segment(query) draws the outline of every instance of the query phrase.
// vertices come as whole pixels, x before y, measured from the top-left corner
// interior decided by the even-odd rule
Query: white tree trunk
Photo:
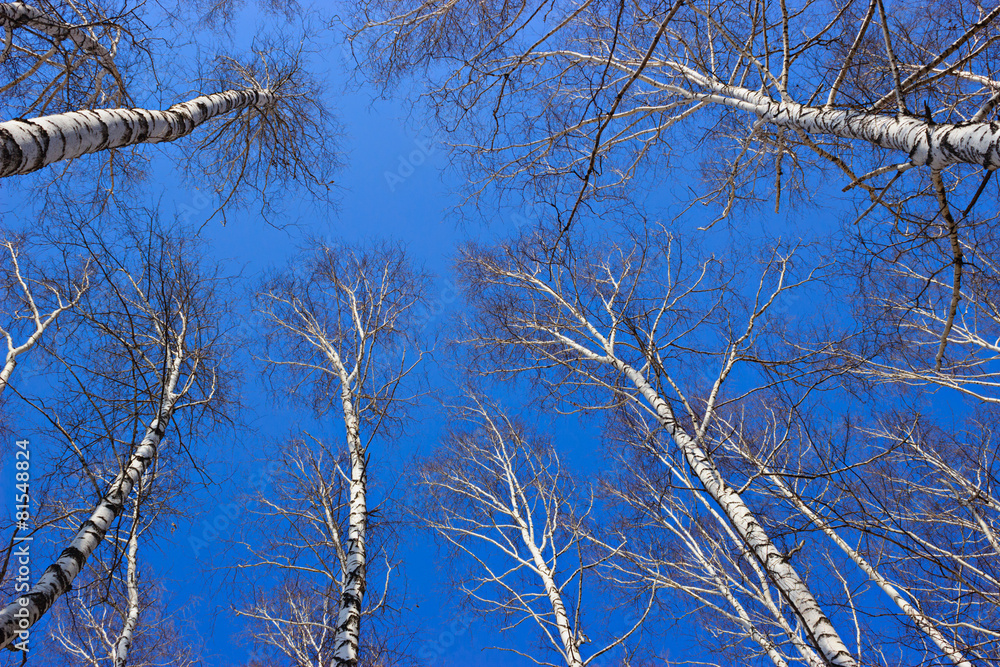
[[[974,667],[963,654],[947,640],[932,620],[917,609],[877,570],[860,554],[853,549],[832,527],[826,519],[815,512],[795,493],[790,489],[779,475],[766,471],[783,495],[824,532],[893,602],[913,621],[915,625],[929,637],[948,659],[958,667]]]
[[[11,331],[0,326],[0,334],[6,339],[7,351],[3,368],[0,372],[0,394],[2,394],[17,364],[18,357],[30,351],[37,343],[48,327],[64,312],[77,304],[83,292],[89,284],[88,274],[85,269],[83,280],[75,296],[65,303],[60,294],[55,292],[59,303],[55,309],[43,316],[38,307],[28,283],[23,274],[18,258],[18,251],[11,241],[0,243],[0,245],[5,246],[10,253],[14,276],[20,287],[27,305],[31,312],[31,319],[35,326],[34,332],[22,343],[16,346]]]
[[[567,667],[585,667],[580,653],[577,638],[574,634],[562,597],[561,592],[554,579],[554,574],[546,562],[527,526],[522,521],[520,526],[522,538],[532,555],[533,562],[538,573],[541,578],[554,615],[555,621],[563,646],[563,654],[566,661]],[[531,511],[526,506],[525,511]]]
[[[342,372],[341,377],[342,399],[351,466],[350,503],[346,563],[346,567],[334,642],[334,666],[339,667],[353,667],[357,666],[362,605],[366,586],[367,475],[366,470],[367,460],[360,436],[360,425],[351,395],[349,379]]]
[[[128,109],[124,108],[74,111],[27,120],[19,119],[0,123],[0,177],[30,173],[55,162],[78,157],[85,154],[142,143],[167,142],[185,136],[207,120],[250,107],[265,107],[274,101],[274,94],[266,90],[244,89],[201,96],[189,101],[176,104],[165,110]]]
[[[83,52],[96,57],[108,68],[113,68],[110,52],[92,37],[86,29],[69,25],[48,15],[37,8],[21,2],[0,3],[0,27],[10,30],[23,26],[29,27],[59,41],[70,40]]]
[[[724,105],[750,112],[769,124],[813,134],[826,134],[848,139],[857,139],[885,148],[906,152],[911,166],[927,166],[936,171],[957,164],[975,164],[991,170],[1000,167],[1000,122],[970,122],[955,124],[936,124],[924,118],[907,115],[894,116],[803,105],[795,102],[774,100],[760,92],[722,83],[681,65],[668,63],[694,84],[712,91],[707,94],[683,92],[693,99]]]
[[[112,523],[121,512],[133,488],[137,484],[156,457],[157,450],[173,411],[176,398],[172,392],[177,376],[173,373],[158,415],[150,424],[143,439],[133,452],[125,469],[116,478],[87,521],[83,523],[76,536],[53,565],[49,566],[32,589],[16,599],[0,612],[0,648],[5,647],[15,638],[18,631],[30,627],[50,609],[59,596],[67,592],[89,557],[103,540]],[[22,619],[14,615],[21,609],[28,609],[27,616]],[[27,606],[22,606],[19,602],[22,598],[27,600]],[[28,620],[26,625],[19,623],[24,619]]]
[[[3,368],[0,372],[0,395],[2,395],[17,364],[17,358],[32,349],[41,337],[45,329],[55,318],[56,313],[43,322],[39,320],[34,333],[23,343],[16,347],[12,347],[12,339],[8,337],[8,350]]]
[[[883,148],[905,152],[910,166],[925,166],[938,171],[954,164],[973,164],[992,170],[1000,167],[1000,122],[967,122],[955,124],[937,124],[921,117],[900,114],[895,116],[805,105],[790,100],[775,100],[761,92],[728,84],[677,62],[659,61],[658,66],[685,79],[691,87],[662,82],[651,75],[638,75],[641,80],[664,91],[692,100],[736,108],[754,114],[766,123],[810,134],[829,135],[868,142]],[[553,52],[574,60],[591,62],[605,67],[608,59],[570,51]],[[634,62],[612,61],[611,65],[624,72],[636,75]]]
[[[128,609],[124,624],[112,650],[113,667],[126,667],[128,656],[137,623],[139,612],[138,583],[137,576],[137,551],[139,532],[139,502],[137,497],[135,504],[132,532],[130,536],[126,555],[127,561],[126,581],[128,593]]]
[[[739,536],[752,551],[800,619],[811,638],[828,662],[839,667],[855,667],[857,663],[829,619],[822,610],[806,584],[780,551],[775,547],[755,516],[737,492],[728,486],[704,449],[681,428],[675,418],[672,410],[640,373],[616,357],[612,357],[612,364],[630,380],[657,414],[659,420],[682,452],[688,464],[707,492],[720,507]]]

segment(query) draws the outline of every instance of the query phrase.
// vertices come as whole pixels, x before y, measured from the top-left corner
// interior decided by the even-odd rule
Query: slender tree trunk
[[[114,646],[112,655],[114,667],[125,667],[127,663],[129,650],[132,643],[139,612],[139,606],[137,572],[137,551],[139,532],[139,501],[136,497],[132,532],[129,539],[126,556],[127,560],[127,566],[126,581],[128,593],[128,608],[125,621],[120,634]]]
[[[5,647],[15,638],[18,631],[29,628],[50,609],[59,596],[67,592],[89,557],[103,540],[112,523],[122,511],[130,493],[154,460],[167,425],[172,415],[176,398],[172,392],[176,385],[179,367],[175,365],[157,415],[150,424],[143,439],[133,452],[126,467],[116,478],[87,521],[83,523],[76,536],[53,565],[49,566],[32,589],[16,599],[0,612],[0,648]],[[16,616],[23,609],[27,610],[26,615]]]
[[[688,80],[693,88],[660,82],[651,76],[642,76],[643,81],[670,93],[692,100],[731,107],[754,114],[766,123],[815,135],[833,135],[841,138],[861,140],[883,148],[906,152],[909,166],[925,166],[937,171],[956,164],[973,164],[992,170],[1000,167],[1000,123],[977,120],[954,124],[945,123],[939,124],[922,117],[904,114],[891,115],[804,105],[790,100],[775,100],[762,92],[728,84],[677,62],[660,63]],[[570,51],[559,51],[561,55],[574,60],[591,62],[606,66],[606,59]],[[634,64],[619,61],[612,64],[622,71],[634,74]]]
[[[0,395],[2,395],[17,364],[17,357],[33,348],[40,338],[48,324],[55,318],[51,317],[45,322],[44,326],[40,324],[36,327],[36,331],[23,343],[19,346],[8,350],[3,368],[0,372]]]
[[[103,150],[123,147],[140,143],[155,143],[171,141],[189,134],[200,125],[213,118],[251,107],[265,107],[274,100],[273,94],[263,89],[234,90],[198,97],[192,100],[176,104],[165,110],[128,109],[124,108],[74,111],[27,120],[19,119],[0,123],[0,177],[30,173],[55,162]]]
[[[900,114],[895,116],[804,105],[790,101],[776,101],[761,92],[722,83],[682,66],[677,66],[684,76],[697,85],[713,91],[709,94],[685,93],[695,99],[728,106],[750,112],[769,124],[813,134],[824,134],[865,141],[887,149],[899,150],[908,154],[908,164],[939,170],[955,164],[974,164],[991,170],[1000,167],[1000,122],[969,122],[954,124],[936,124],[926,118]]]
[[[736,532],[754,554],[800,619],[812,640],[828,662],[839,667],[855,667],[857,663],[805,583],[781,552],[773,544],[757,518],[735,490],[728,486],[704,449],[681,428],[675,418],[672,410],[640,373],[616,357],[611,356],[612,364],[630,380],[657,414],[660,422],[680,449],[688,464],[707,492],[721,508]]]
[[[9,380],[16,366],[16,355],[12,352],[8,352],[6,360],[3,368],[0,372],[0,396],[2,394],[9,381]]]
[[[522,538],[530,551],[536,569],[543,582],[555,618],[555,622],[563,645],[564,658],[568,667],[580,667],[584,665],[574,633],[559,588],[556,584],[553,573],[536,545],[526,525],[522,521],[521,526]]]
[[[366,468],[367,462],[365,452],[361,442],[359,421],[353,402],[348,379],[342,373],[342,398],[351,466],[350,503],[346,561],[347,565],[344,575],[344,585],[337,622],[334,646],[334,666],[339,667],[353,667],[357,666],[362,605],[366,586],[367,477]]]
[[[914,607],[882,574],[857,552],[832,528],[827,520],[812,510],[797,494],[793,492],[779,476],[765,469],[766,472],[775,483],[783,495],[801,511],[835,543],[912,621],[920,630],[926,634],[950,661],[958,667],[973,667],[963,654],[947,640],[931,619]]]

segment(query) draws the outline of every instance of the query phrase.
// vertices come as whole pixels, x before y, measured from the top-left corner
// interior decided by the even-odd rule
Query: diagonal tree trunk
[[[32,589],[12,602],[0,612],[0,648],[5,647],[22,631],[30,627],[49,610],[58,598],[69,590],[89,557],[100,544],[114,521],[121,513],[133,489],[155,460],[158,448],[174,410],[178,396],[173,393],[180,373],[180,356],[175,359],[163,393],[164,397],[159,407],[159,414],[152,420],[142,440],[132,453],[126,467],[111,484],[102,500],[98,503],[88,520],[83,523],[77,534],[55,563],[49,566]],[[20,617],[16,614],[26,608],[28,615]]]
[[[752,551],[798,616],[815,644],[830,664],[845,667],[854,667],[857,663],[804,581],[780,551],[776,548],[756,517],[737,492],[727,484],[704,448],[680,426],[671,408],[640,373],[623,361],[613,356],[609,360],[635,387],[656,413],[658,420],[670,435],[706,491],[721,508],[736,532]]]
[[[263,108],[275,100],[272,92],[259,89],[228,90],[172,105],[168,110],[129,109],[123,108],[74,111],[27,120],[17,119],[0,123],[0,177],[30,173],[58,161],[75,158],[85,154],[143,143],[156,143],[172,141],[187,135],[210,119],[252,107]]]
[[[0,27],[10,30],[20,27],[29,27],[59,41],[70,40],[83,52],[99,59],[102,65],[117,76],[112,59],[112,54],[83,28],[70,25],[48,15],[36,7],[20,2],[0,3]]]
[[[690,87],[664,83],[652,75],[640,75],[643,81],[664,91],[690,100],[730,107],[754,114],[762,121],[771,125],[798,131],[811,135],[830,135],[845,139],[859,140],[888,149],[906,152],[909,160],[900,168],[926,166],[936,171],[957,164],[978,165],[991,170],[1000,167],[1000,123],[973,120],[968,122],[939,124],[918,116],[903,114],[890,115],[864,111],[812,106],[795,102],[790,99],[776,100],[762,92],[726,83],[677,62],[666,61],[658,63],[663,69],[672,70],[688,82]],[[607,59],[570,51],[553,52],[571,60],[604,65]],[[639,63],[612,60],[611,64],[622,72],[639,75]]]

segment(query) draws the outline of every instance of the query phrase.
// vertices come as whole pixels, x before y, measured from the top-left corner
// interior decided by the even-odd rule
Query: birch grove
[[[1000,664],[1000,412],[1000,183],[1000,4],[978,0],[658,0],[654,2],[357,0],[333,9],[324,3],[137,3],[130,0],[0,1],[0,336],[0,432],[14,466],[14,512],[0,520],[0,662],[100,667],[237,664],[259,667],[436,667],[440,665],[873,667]],[[446,209],[466,225],[439,224]],[[239,229],[207,227],[238,217]]]

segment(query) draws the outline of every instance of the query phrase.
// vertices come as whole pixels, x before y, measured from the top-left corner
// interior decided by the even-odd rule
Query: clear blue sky
[[[387,236],[404,242],[413,256],[439,277],[430,300],[447,306],[431,326],[443,326],[454,309],[451,264],[456,244],[473,236],[513,233],[513,224],[461,225],[447,215],[460,202],[455,193],[463,185],[448,165],[446,149],[430,124],[403,99],[379,101],[370,87],[346,93],[343,54],[335,48],[326,62],[334,79],[328,87],[344,132],[341,142],[343,167],[335,176],[340,191],[338,207],[315,215],[314,207],[290,205],[276,214],[273,223],[297,222],[279,230],[252,214],[231,215],[225,228],[215,220],[202,229],[206,254],[243,273],[249,286],[264,269],[284,264],[311,235],[348,241]],[[179,521],[172,540],[162,538],[155,546],[143,547],[143,566],[163,577],[177,605],[185,604],[206,643],[205,665],[240,665],[247,660],[247,645],[240,633],[243,624],[228,611],[232,599],[222,592],[222,575],[211,570],[229,564],[222,540],[196,553],[190,543],[218,513],[218,503],[238,496],[254,459],[281,455],[280,443],[290,432],[305,427],[333,438],[342,437],[342,424],[333,418],[317,424],[305,410],[273,401],[247,355],[239,363],[247,364],[245,388],[251,431],[225,434],[231,442],[199,443],[210,452],[239,451],[240,460],[236,469],[215,462],[209,469],[216,483],[198,492],[204,511],[189,522]],[[482,650],[497,644],[515,647],[526,636],[522,633],[506,638],[496,636],[497,621],[477,622],[452,606],[459,599],[447,590],[445,574],[433,542],[423,533],[408,536],[401,550],[406,588],[404,620],[429,639],[417,640],[410,649],[421,664],[521,666],[533,663],[510,653]],[[434,449],[441,422],[436,404],[431,399],[392,450],[377,442],[376,457],[386,464],[369,472],[371,478],[392,478],[404,471],[415,458]],[[575,417],[560,420],[555,437],[570,464],[591,469],[599,458],[596,424],[582,425]],[[169,217],[169,204],[183,211],[197,201],[197,193],[164,185],[173,181],[172,166],[160,159],[151,175],[149,192],[153,197],[164,191],[165,217]],[[795,223],[783,215],[769,221],[769,234],[799,233]],[[452,390],[447,370],[431,362],[431,377],[443,394]],[[256,30],[254,21],[246,17],[237,24],[237,40],[246,43]],[[20,194],[5,183],[3,209],[10,210]],[[651,194],[652,208],[670,206],[669,193]],[[0,493],[8,497],[10,473],[0,479]]]

